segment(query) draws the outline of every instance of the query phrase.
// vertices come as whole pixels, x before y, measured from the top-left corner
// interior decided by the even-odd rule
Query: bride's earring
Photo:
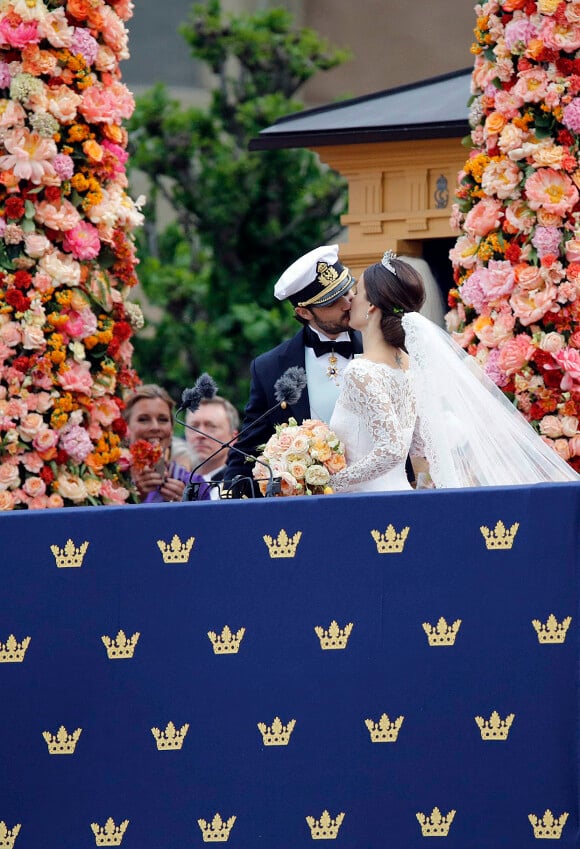
[[[365,320],[367,320],[368,322],[369,316],[368,310],[365,316]]]

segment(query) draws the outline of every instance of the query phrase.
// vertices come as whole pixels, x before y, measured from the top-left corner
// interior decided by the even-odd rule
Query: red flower
[[[14,286],[18,289],[25,290],[31,287],[32,281],[32,275],[28,272],[24,270],[18,270],[14,275]]]
[[[123,418],[119,417],[112,422],[111,427],[114,433],[121,437],[125,436],[127,432],[127,424]]]
[[[45,465],[40,471],[39,475],[46,485],[50,485],[54,479],[54,474],[49,466]]]
[[[61,198],[61,192],[59,188],[55,186],[47,186],[44,191],[44,195],[45,199],[51,203],[58,202]]]
[[[118,321],[115,325],[113,331],[114,335],[119,341],[123,341],[129,339],[132,334],[132,330],[131,326],[128,322],[122,321]]]
[[[21,372],[24,373],[28,370],[30,359],[26,356],[20,356],[15,358],[12,363],[12,367]]]
[[[5,296],[6,302],[18,312],[24,312],[30,308],[30,299],[26,297],[19,291],[15,289],[10,289]]]
[[[5,205],[6,217],[10,219],[17,220],[21,219],[23,217],[25,210],[25,204],[21,198],[13,196],[8,198]]]
[[[153,467],[162,458],[162,446],[158,443],[151,443],[144,439],[139,439],[132,443],[130,447],[130,451],[132,459],[132,465],[138,472],[148,467]]]

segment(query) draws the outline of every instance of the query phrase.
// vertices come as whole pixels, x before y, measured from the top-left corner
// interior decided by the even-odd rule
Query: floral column
[[[134,111],[133,96],[120,80],[119,61],[128,57],[126,27],[134,5],[128,0],[0,0],[0,510],[127,502],[130,486],[120,470],[121,440],[125,430],[121,392],[138,381],[131,367],[131,335],[143,321],[139,308],[125,300],[129,290],[136,282],[132,230],[141,223],[141,214],[126,193],[127,133],[122,124]]]
[[[451,292],[448,326],[460,343],[472,354],[555,450],[580,472],[580,435],[577,428],[580,411],[580,172],[580,0],[490,0],[476,7],[477,22],[472,50],[476,56],[472,79],[470,155],[459,177],[458,198],[453,221],[463,231],[451,253],[456,286]]]

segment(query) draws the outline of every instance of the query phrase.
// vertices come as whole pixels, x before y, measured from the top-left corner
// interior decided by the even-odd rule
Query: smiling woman
[[[181,501],[186,484],[190,479],[190,472],[171,459],[171,449],[173,430],[173,401],[165,389],[154,384],[146,384],[139,387],[127,400],[124,414],[128,429],[129,443],[137,449],[132,454],[132,476],[140,496],[142,503],[169,502]],[[209,496],[209,488],[201,486],[197,500],[207,500]],[[193,475],[192,482],[204,483],[200,475]]]

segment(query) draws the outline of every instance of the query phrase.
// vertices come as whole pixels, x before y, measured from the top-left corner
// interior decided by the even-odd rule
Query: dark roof
[[[285,116],[263,131],[249,143],[249,150],[265,150],[374,142],[459,137],[467,135],[469,131],[467,102],[470,96],[470,84],[472,72],[470,68],[372,94]]]

